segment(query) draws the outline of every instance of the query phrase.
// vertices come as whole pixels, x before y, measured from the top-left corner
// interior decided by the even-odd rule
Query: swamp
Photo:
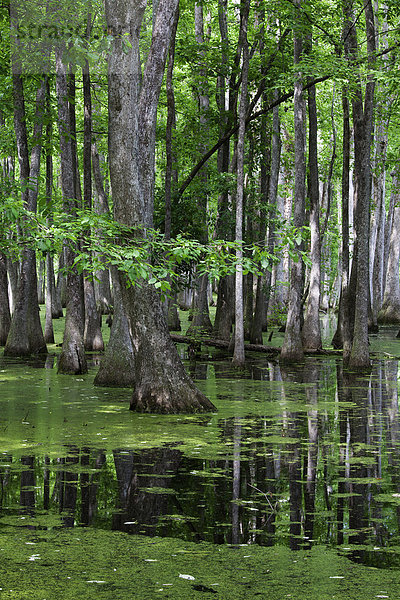
[[[394,329],[387,327],[371,337],[372,373],[354,376],[343,370],[341,356],[310,356],[301,364],[289,367],[256,353],[249,355],[244,370],[233,369],[230,357],[218,350],[206,349],[196,361],[188,360],[186,346],[179,345],[179,352],[197,385],[219,409],[216,413],[193,415],[139,414],[128,410],[130,390],[92,386],[98,357],[89,354],[89,373],[81,377],[56,374],[56,345],[44,360],[0,358],[0,599],[5,600],[93,599],[122,600],[220,598],[226,600],[262,598],[273,599],[351,600],[400,597],[398,570],[400,563],[400,429],[398,399],[399,342]],[[328,322],[325,337],[332,335]]]
[[[363,0],[183,1],[175,0],[13,0],[0,5],[0,478],[0,600],[210,600],[367,600],[400,598],[400,436],[398,382],[400,351],[400,175],[399,98],[400,2]]]

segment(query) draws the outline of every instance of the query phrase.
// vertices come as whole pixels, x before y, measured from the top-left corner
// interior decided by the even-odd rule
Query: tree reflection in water
[[[117,529],[129,533],[178,537],[193,541],[205,540],[219,544],[286,544],[293,549],[306,548],[317,543],[347,548],[352,559],[370,564],[390,562],[387,553],[384,560],[376,548],[395,548],[400,538],[400,441],[396,361],[375,362],[371,376],[355,378],[332,361],[309,359],[302,367],[282,370],[273,363],[248,370],[247,376],[265,385],[265,398],[260,396],[260,416],[234,416],[218,420],[219,450],[212,458],[193,457],[178,444],[141,450],[122,448],[107,454],[104,450],[70,445],[59,459],[36,455],[23,455],[18,458],[5,453],[0,460],[0,519],[25,517],[27,526],[35,528],[40,514],[40,527],[46,526],[45,514],[59,527],[88,526]],[[235,390],[235,399],[246,404],[249,379],[236,379],[227,365],[214,363],[216,377],[221,383],[229,377]]]

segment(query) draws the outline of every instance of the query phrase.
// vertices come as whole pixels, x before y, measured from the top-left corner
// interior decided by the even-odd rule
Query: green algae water
[[[398,400],[398,361],[392,358],[400,353],[400,344],[389,329],[372,341],[374,357],[372,373],[359,378],[343,372],[340,359],[329,357],[307,359],[304,365],[284,369],[277,363],[253,355],[244,371],[236,372],[222,354],[207,355],[187,365],[198,386],[211,398],[219,412],[205,415],[142,415],[129,412],[129,390],[93,387],[95,364],[88,375],[79,377],[57,375],[54,355],[41,362],[0,359],[0,600],[106,599],[117,600],[216,598],[231,600],[246,598],[334,600],[400,598],[400,430]]]

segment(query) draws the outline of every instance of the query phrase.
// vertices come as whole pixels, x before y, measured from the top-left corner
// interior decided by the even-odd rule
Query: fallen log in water
[[[225,340],[205,338],[199,338],[175,334],[171,334],[171,339],[177,343],[185,343],[191,346],[199,348],[201,345],[214,347],[227,350],[231,347],[231,343]],[[259,344],[245,344],[245,352],[257,352],[267,354],[271,356],[275,356],[279,355],[281,351],[280,347],[267,346]],[[306,355],[325,355],[340,356],[343,350],[326,349],[313,350],[315,351],[310,350],[305,352]]]
[[[230,345],[230,342],[224,340],[204,338],[199,339],[199,338],[175,334],[171,334],[171,338],[174,342],[181,343],[185,343],[194,346],[204,345],[223,349],[229,349]],[[268,346],[266,346],[259,344],[245,344],[245,351],[254,352],[268,353],[275,356],[280,353],[280,348]]]

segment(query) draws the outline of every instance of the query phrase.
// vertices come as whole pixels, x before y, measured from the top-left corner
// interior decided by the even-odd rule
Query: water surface
[[[219,409],[217,413],[198,416],[141,415],[129,412],[129,390],[93,388],[94,367],[86,377],[57,376],[53,356],[41,363],[0,359],[0,599],[106,598],[111,600],[167,598],[306,598],[319,599],[400,598],[397,573],[400,555],[400,438],[398,400],[398,361],[392,358],[400,354],[400,345],[391,329],[371,340],[374,353],[372,373],[360,377],[343,372],[339,357],[308,358],[304,365],[289,369],[254,355],[244,371],[236,372],[224,355],[207,353],[187,366],[198,385]]]

